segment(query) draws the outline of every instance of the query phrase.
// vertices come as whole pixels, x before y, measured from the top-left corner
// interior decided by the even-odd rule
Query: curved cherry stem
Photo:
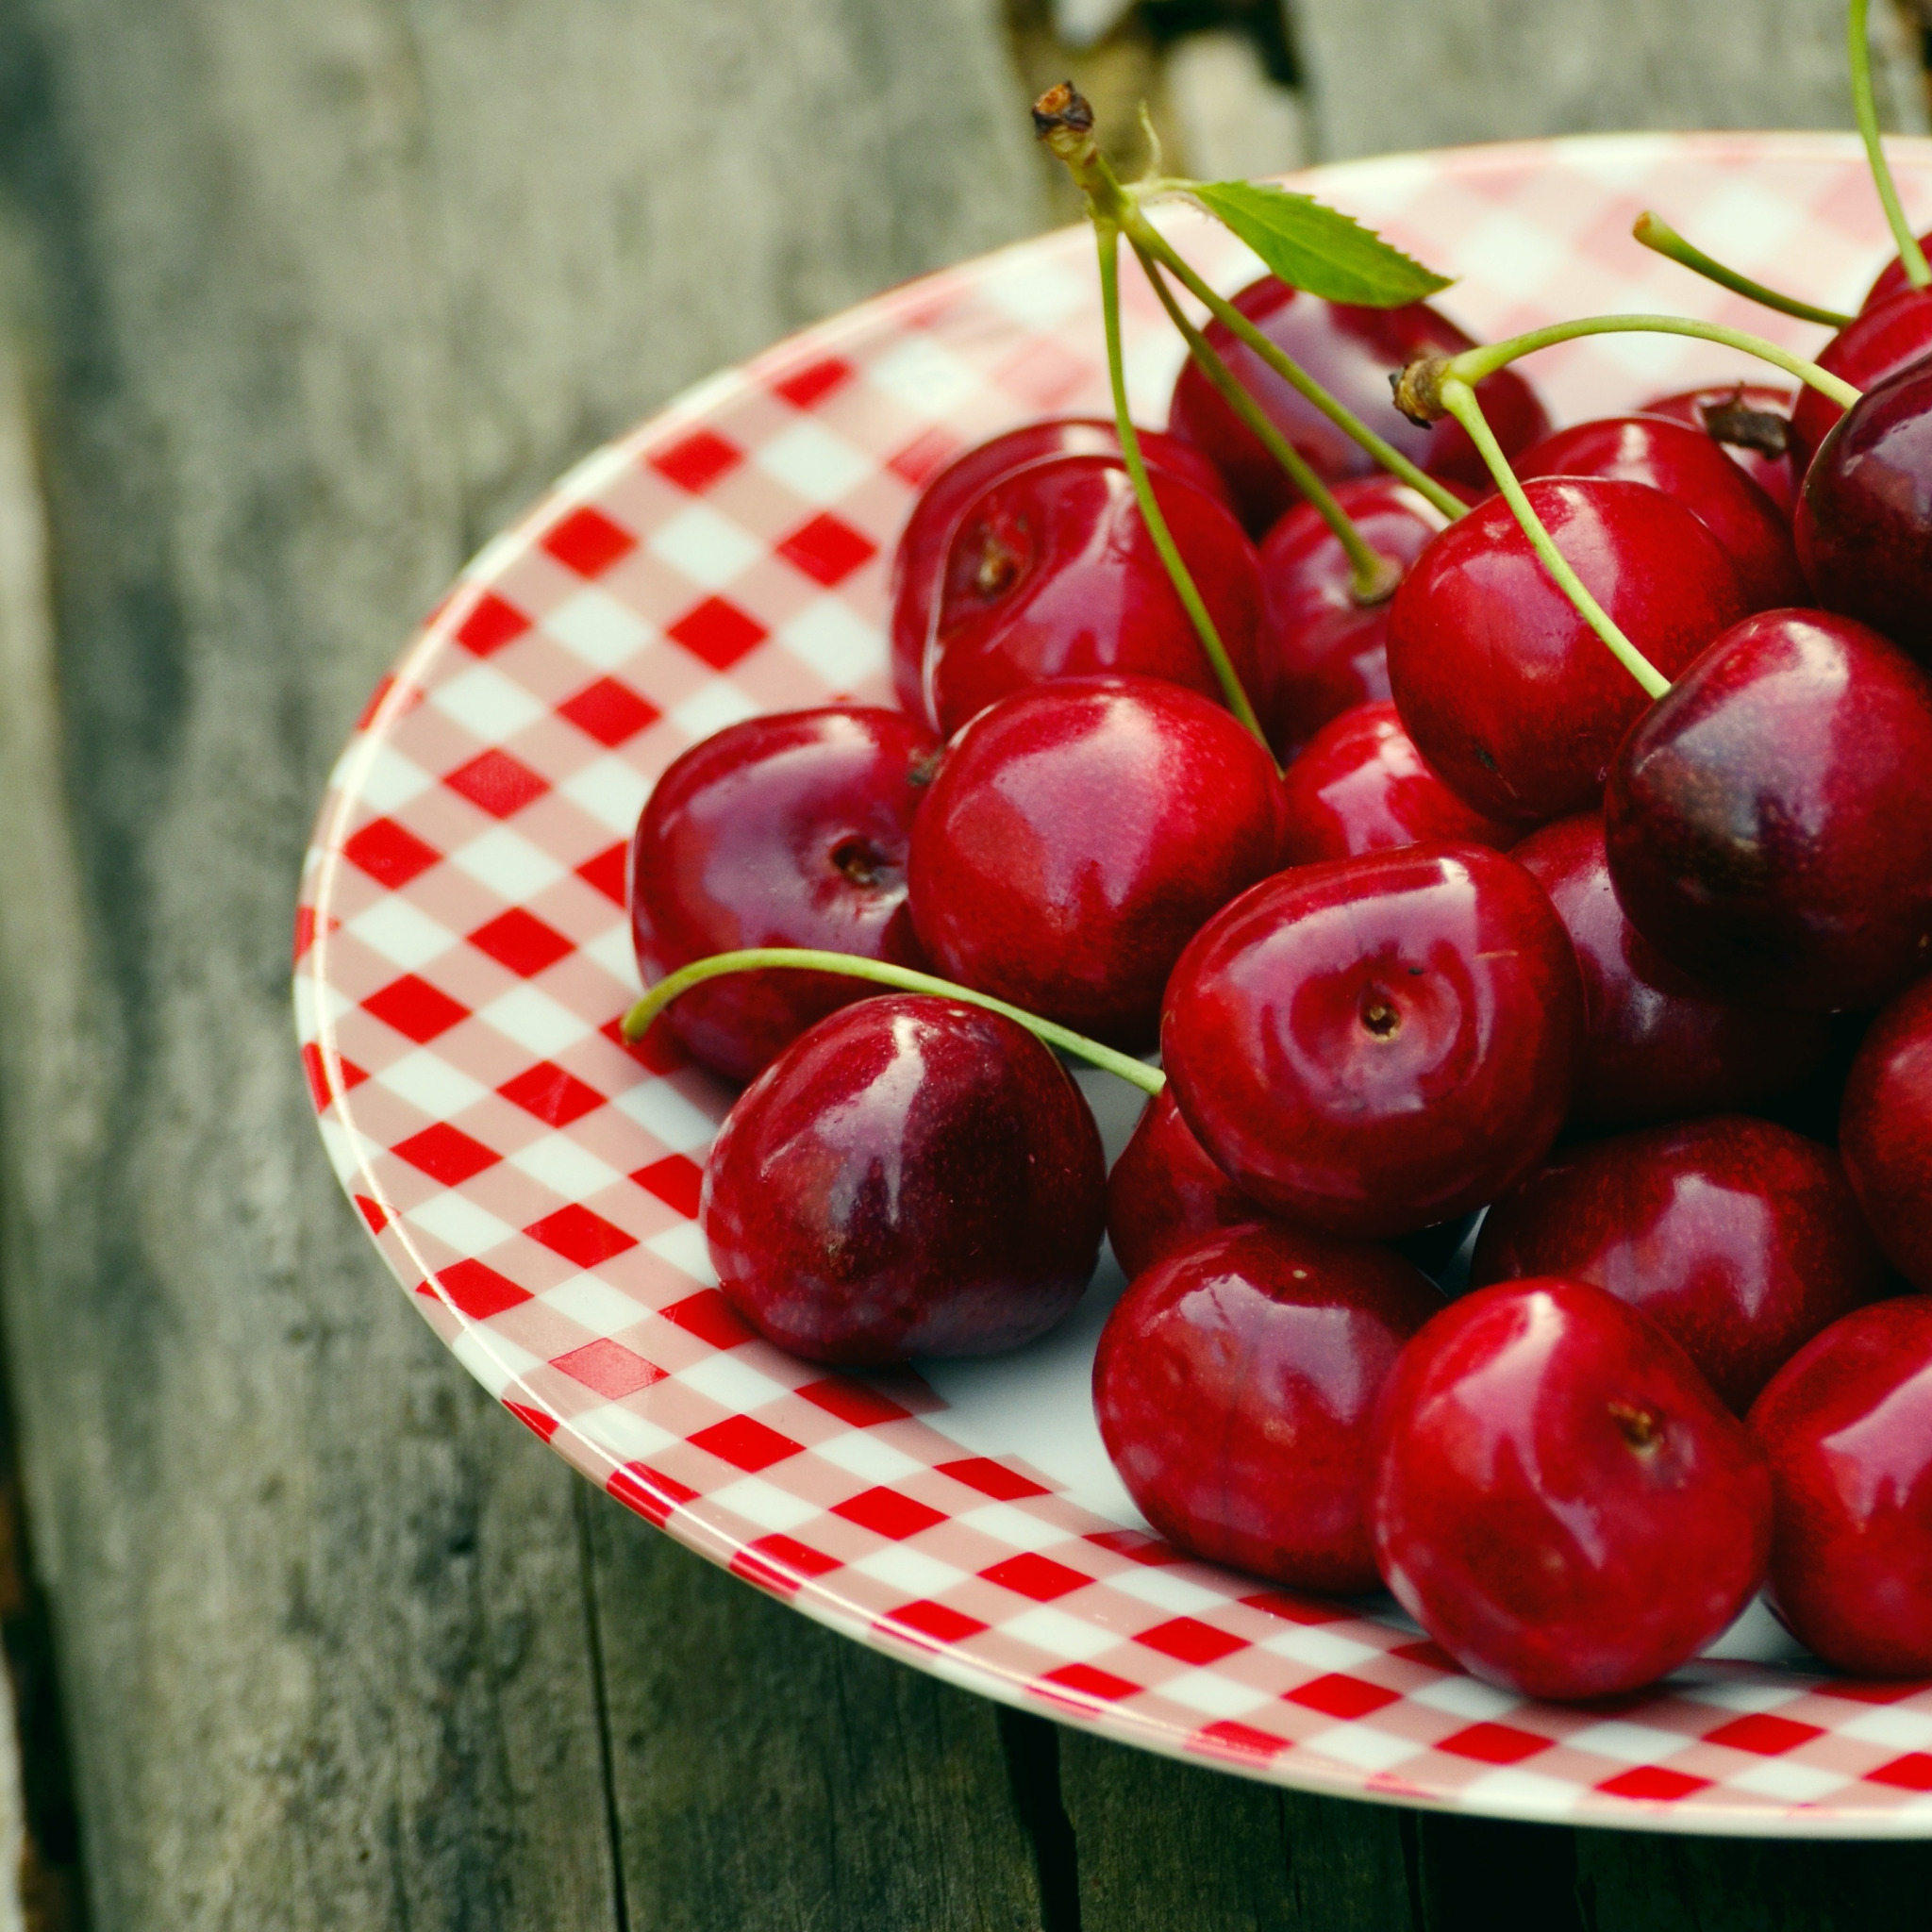
[[[1847,52],[1856,120],[1867,155],[1871,172],[1909,286],[1917,290],[1932,285],[1932,269],[1905,214],[1883,147],[1871,76],[1868,27],[1868,0],[1850,0],[1847,14]]]
[[[1063,1050],[1154,1095],[1165,1087],[1165,1074],[1138,1059],[989,995],[929,974],[881,960],[822,950],[768,947],[731,951],[694,961],[671,974],[630,1008],[622,1022],[623,1038],[631,1044],[641,1040],[664,1009],[689,990],[708,980],[745,971],[781,969],[826,972],[920,994],[949,998],[999,1013],[1020,1024],[1048,1045]]]
[[[1661,697],[1671,686],[1603,608],[1558,550],[1536,512],[1484,417],[1471,384],[1456,375],[1445,375],[1440,379],[1439,397],[1443,408],[1464,427],[1490,470],[1506,502],[1544,567],[1584,619],[1651,699]]]
[[[1267,448],[1292,486],[1314,509],[1346,553],[1353,572],[1352,595],[1358,606],[1371,606],[1391,597],[1402,575],[1399,564],[1373,550],[1325,483],[1263,411],[1180,308],[1158,264],[1137,247],[1135,251],[1149,282],[1196,364],[1251,433]]]
[[[1855,320],[1852,316],[1810,304],[1774,290],[1728,267],[1698,249],[1654,212],[1646,210],[1639,216],[1631,230],[1635,241],[1703,277],[1773,310],[1840,330]]]

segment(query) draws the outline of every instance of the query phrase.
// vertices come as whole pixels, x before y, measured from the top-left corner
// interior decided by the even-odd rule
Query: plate
[[[1017,1356],[856,1378],[795,1360],[749,1335],[717,1291],[695,1217],[704,1154],[730,1095],[659,1038],[625,1050],[617,1022],[639,990],[623,904],[625,841],[654,775],[691,742],[741,717],[846,696],[888,701],[883,620],[890,552],[920,482],[963,445],[1037,413],[1106,408],[1091,238],[1078,228],[1044,237],[892,291],[705,384],[581,465],[471,564],[378,688],[332,775],[303,875],[296,938],[297,1027],[327,1154],[390,1269],[454,1355],[510,1412],[606,1491],[695,1550],[823,1623],[962,1686],[1147,1747],[1304,1789],[1500,1816],[1703,1832],[1877,1836],[1932,1833],[1932,1688],[1839,1681],[1784,1658],[1763,1613],[1656,1691],[1587,1709],[1536,1704],[1469,1678],[1391,1606],[1306,1599],[1184,1557],[1147,1531],[1102,1455],[1085,1389],[1095,1332],[1120,1279],[1110,1264],[1066,1328]],[[1374,159],[1297,179],[1459,279],[1441,304],[1480,338],[1588,311],[1674,308],[1815,347],[1821,331],[1759,312],[1635,246],[1628,227],[1646,205],[1751,274],[1851,307],[1886,252],[1879,209],[1849,136],[1607,136]],[[1741,358],[1686,339],[1613,336],[1540,356],[1533,375],[1559,422],[1746,371]],[[1138,415],[1158,423],[1181,351],[1137,275],[1127,275],[1126,355]],[[1256,273],[1252,258],[1206,219],[1177,208],[1162,219],[1203,273],[1230,289]],[[1932,200],[1932,143],[1898,142],[1906,194]],[[1135,1097],[1089,1075],[1117,1140]]]

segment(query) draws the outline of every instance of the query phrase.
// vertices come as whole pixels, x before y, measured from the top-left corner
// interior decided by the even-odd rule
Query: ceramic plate
[[[862,1377],[828,1374],[754,1340],[717,1292],[695,1220],[702,1159],[730,1094],[658,1038],[627,1052],[616,1025],[639,990],[624,908],[625,842],[655,774],[693,741],[748,714],[852,697],[889,702],[883,626],[890,552],[919,484],[960,447],[1037,413],[1107,406],[1091,236],[1071,229],[907,286],[704,385],[585,463],[474,561],[374,695],[331,779],[301,886],[295,983],[299,1034],[328,1156],[391,1270],[458,1358],[509,1411],[609,1493],[707,1557],[836,1629],[969,1688],[1145,1746],[1306,1789],[1513,1817],[1738,1834],[1918,1835],[1932,1831],[1932,1688],[1837,1682],[1785,1653],[1762,1611],[1669,1684],[1605,1708],[1540,1706],[1465,1676],[1390,1605],[1318,1602],[1184,1557],[1148,1533],[1103,1457],[1085,1389],[1095,1333],[1121,1278],[1109,1264],[1066,1328],[1017,1356]],[[1669,309],[1718,318],[1812,348],[1822,332],[1758,312],[1636,247],[1627,231],[1646,205],[1750,273],[1852,307],[1886,252],[1877,207],[1850,137],[1618,136],[1383,158],[1318,171],[1302,181],[1459,280],[1441,304],[1479,338],[1592,310]],[[1733,353],[1678,339],[1617,336],[1540,356],[1532,373],[1560,423],[1747,368]],[[1131,270],[1126,354],[1140,420],[1158,423],[1180,350]],[[1230,289],[1256,272],[1251,258],[1206,220],[1176,210],[1170,232],[1208,275]],[[1932,203],[1932,144],[1898,143],[1907,199]],[[1135,1096],[1090,1075],[1117,1141]]]

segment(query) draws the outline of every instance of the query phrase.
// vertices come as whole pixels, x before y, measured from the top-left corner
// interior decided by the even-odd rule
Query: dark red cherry
[[[906,905],[906,868],[911,824],[938,742],[923,726],[896,712],[855,705],[753,718],[726,727],[682,754],[659,777],[640,818],[629,855],[633,943],[647,985],[691,960],[741,947],[781,945],[832,950],[924,967]],[[739,974],[696,987],[670,1008],[664,1021],[700,1063],[734,1080],[748,1080],[789,1041],[827,1012],[875,991],[868,982],[792,971]]]
[[[1807,473],[1793,525],[1798,551],[1821,605],[1874,626],[1924,663],[1932,663],[1932,361],[1866,393],[1825,441]]]
[[[1626,1125],[1753,1105],[1800,1086],[1823,1066],[1832,1040],[1827,1018],[1724,1001],[1668,961],[1633,928],[1618,905],[1607,864],[1603,814],[1591,810],[1545,826],[1512,847],[1510,855],[1541,883],[1572,940],[1582,974],[1587,1041],[1573,1120],[1591,1125]]]
[[[1183,1549],[1301,1589],[1343,1594],[1372,1590],[1378,1579],[1366,1528],[1370,1426],[1376,1395],[1407,1341],[1442,1306],[1437,1291],[1413,1266],[1387,1250],[1275,1225],[1220,1233],[1167,1257],[1137,1279],[1107,1319],[1093,1366],[1094,1407],[1104,1444],[1133,1501],[1158,1533]]]
[[[1690,508],[1711,530],[1732,563],[1748,608],[1757,609],[1808,601],[1786,515],[1724,453],[1723,447],[1700,429],[1641,414],[1596,419],[1555,433],[1518,457],[1512,464],[1520,477],[1568,475],[1613,478],[1649,484]]]
[[[1932,291],[1909,291],[1895,296],[1863,313],[1824,346],[1816,358],[1819,366],[1864,392],[1885,384],[1932,352]],[[1840,406],[1807,383],[1801,390],[1792,412],[1790,438],[1794,473],[1802,478],[1831,427],[1844,413]]]
[[[1110,456],[1065,456],[1040,459],[989,485],[960,514],[945,556],[941,592],[924,658],[925,712],[951,734],[986,705],[1013,691],[1051,678],[1118,672],[1163,677],[1219,700],[1220,689],[1199,639],[1143,524],[1125,467]],[[1207,492],[1166,472],[1151,474],[1155,495],[1252,704],[1265,716],[1273,694],[1261,644],[1260,586],[1254,549],[1227,508]]]
[[[1485,490],[1489,475],[1460,425],[1447,418],[1429,428],[1417,428],[1392,410],[1389,376],[1425,350],[1453,355],[1474,344],[1460,329],[1424,303],[1383,310],[1329,303],[1265,276],[1234,295],[1232,305],[1332,395],[1424,469]],[[1170,409],[1169,431],[1208,453],[1230,482],[1250,530],[1266,531],[1295,499],[1276,461],[1239,420],[1191,358],[1178,376]],[[1204,333],[1229,368],[1319,475],[1328,481],[1370,475],[1375,461],[1215,320]],[[1507,368],[1486,379],[1476,390],[1489,421],[1507,453],[1524,448],[1547,432],[1548,420],[1535,393],[1518,372]]]
[[[1768,1122],[1734,1114],[1650,1128],[1558,1151],[1542,1169],[1492,1206],[1479,1234],[1470,1278],[1474,1286],[1556,1274],[1600,1287],[1656,1321],[1690,1356],[1728,1407],[1741,1415],[1773,1374],[1813,1336],[1841,1316],[1889,1291],[1890,1279],[1833,1150]]]
[[[1340,1235],[1384,1239],[1424,1227],[1490,1201],[1541,1160],[1570,1107],[1581,1044],[1583,1008],[1574,952],[1546,897],[1522,867],[1485,847],[1425,845],[1289,871],[1243,894],[1205,927],[1181,958],[1170,983],[1161,1036],[1164,1062],[1180,1111],[1207,1152],[1241,1190],[1285,1219]]]
[[[1860,306],[1860,313],[1866,312],[1897,294],[1909,291],[1911,285],[1901,259],[1895,255],[1881,271],[1871,286]],[[1932,247],[1932,232],[1920,240],[1922,248]]]
[[[1464,799],[1490,817],[1530,826],[1592,805],[1620,740],[1649,701],[1550,577],[1500,497],[1452,524],[1424,553],[1395,593],[1389,634],[1389,675],[1403,724],[1424,758]],[[1526,484],[1525,492],[1560,552],[1634,644],[1664,676],[1671,677],[1746,608],[1730,564],[1709,529],[1688,508],[1647,485],[1616,480],[1543,479]]]
[[[1773,1606],[1797,1637],[1827,1662],[1855,1674],[1908,1679],[1932,1674],[1932,1296],[1914,1294],[1857,1310],[1817,1337],[1774,1377],[1751,1410],[1750,1424],[1769,1457],[1774,1487],[1775,1524],[1769,1581]]]
[[[1170,1085],[1149,1101],[1108,1178],[1108,1232],[1116,1258],[1130,1281],[1174,1254],[1226,1228],[1258,1225],[1269,1218],[1259,1205],[1244,1195],[1207,1155],[1180,1115]]]
[[[1611,772],[1605,806],[1607,863],[1621,907],[1637,929],[1669,959],[1723,993],[1756,1002],[1818,1010],[1878,1006],[1932,962],[1932,679],[1892,644],[1851,619],[1788,609],[1753,616],[1720,637],[1629,733]]]
[[[1392,702],[1365,703],[1327,723],[1311,740],[1283,777],[1287,807],[1282,853],[1284,863],[1304,864],[1430,841],[1467,841],[1504,850],[1517,839],[1517,829],[1488,819],[1462,801],[1427,767],[1402,726]]]
[[[1932,1290],[1932,978],[1921,978],[1881,1012],[1857,1050],[1844,1091],[1840,1121],[1840,1153],[1872,1228],[1890,1258],[1918,1289]]]
[[[951,741],[914,829],[909,859],[910,908],[921,941],[946,975],[1077,1030],[1138,1047],[1153,1043],[1166,978],[1184,946],[1214,910],[1278,865],[1281,786],[1269,755],[1224,709],[1178,686],[1151,678],[1062,680],[1014,694],[980,714]]]
[[[1790,390],[1740,381],[1657,397],[1639,405],[1640,413],[1682,423],[1713,438],[1725,456],[1769,496],[1789,525],[1799,481],[1789,454],[1789,425],[1794,399]]]
[[[1015,1022],[958,1001],[889,994],[837,1012],[792,1043],[739,1098],[712,1147],[700,1216],[724,1294],[768,1341],[814,1360],[849,1364],[994,1352],[1018,1346],[1054,1326],[1080,1298],[1096,1262],[1104,1220],[1104,1168],[1099,1135],[1079,1091],[1053,1055]]]
[[[932,607],[938,596],[946,551],[955,523],[975,496],[998,479],[1040,458],[1063,454],[1117,455],[1120,447],[1116,426],[1109,418],[1048,418],[1026,423],[971,447],[932,476],[918,494],[895,552],[891,584],[891,651],[894,692],[902,708],[914,716],[925,716],[923,668]],[[1226,501],[1227,487],[1211,462],[1189,444],[1144,427],[1138,435],[1147,467],[1175,475]]]
[[[1271,529],[1259,552],[1267,645],[1274,658],[1274,710],[1267,722],[1271,742],[1287,762],[1321,725],[1359,703],[1389,697],[1386,643],[1390,599],[1364,604],[1356,597],[1354,573],[1342,546],[1310,505],[1297,503]],[[1410,487],[1385,475],[1346,480],[1334,486],[1337,500],[1372,550],[1406,570],[1449,519]]]
[[[1597,1288],[1557,1277],[1493,1285],[1449,1305],[1411,1341],[1384,1387],[1375,1420],[1370,1527],[1384,1581],[1433,1638],[1473,1674],[1531,1696],[1576,1700],[1632,1690],[1669,1674],[1712,1642],[1747,1604],[1764,1574],[1771,1533],[1770,1481],[1761,1452],[1676,1345],[1655,1324]]]

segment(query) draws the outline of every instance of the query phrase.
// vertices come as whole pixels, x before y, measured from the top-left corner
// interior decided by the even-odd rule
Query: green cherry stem
[[[1864,143],[1874,180],[1907,280],[1912,289],[1923,289],[1932,284],[1932,269],[1906,217],[1883,147],[1871,76],[1868,28],[1868,0],[1850,0],[1847,14],[1847,52],[1857,125]]]
[[[1639,216],[1632,229],[1633,238],[1642,245],[1713,282],[1771,309],[1838,330],[1849,325],[1854,317],[1781,293],[1729,268],[1697,248],[1654,212],[1647,210]]]
[[[1401,575],[1400,565],[1373,550],[1324,482],[1269,418],[1182,310],[1158,263],[1137,247],[1135,251],[1148,280],[1196,364],[1247,428],[1266,447],[1296,491],[1307,501],[1344,550],[1353,571],[1352,595],[1358,606],[1373,606],[1391,596]]]
[[[1522,530],[1555,581],[1601,640],[1653,700],[1669,691],[1670,684],[1642,655],[1598,603],[1559,551],[1533,508],[1487,422],[1470,383],[1447,373],[1439,379],[1438,396],[1442,408],[1463,426],[1484,460]]]
[[[1165,1087],[1165,1074],[1138,1059],[998,999],[933,975],[880,960],[823,950],[768,947],[731,951],[694,961],[672,973],[631,1008],[622,1022],[623,1038],[631,1044],[641,1041],[662,1011],[687,991],[706,981],[743,971],[783,969],[826,972],[922,994],[950,998],[999,1013],[1020,1024],[1048,1045],[1061,1049],[1154,1095]]]

